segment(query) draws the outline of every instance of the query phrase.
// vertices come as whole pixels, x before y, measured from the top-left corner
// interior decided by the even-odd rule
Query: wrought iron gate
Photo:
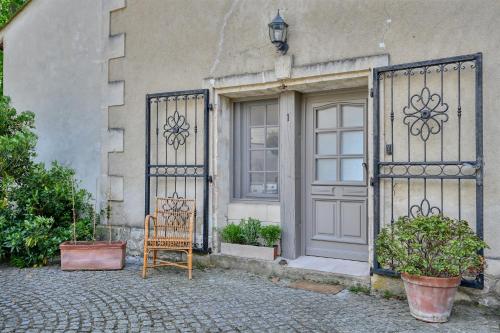
[[[145,213],[148,214],[154,207],[156,197],[168,197],[191,198],[196,201],[196,220],[194,234],[194,249],[204,252],[209,252],[208,241],[209,234],[208,219],[208,201],[209,197],[208,188],[210,179],[209,174],[209,90],[193,90],[151,94],[146,95],[146,134],[145,179]]]
[[[391,223],[400,216],[441,214],[469,221],[479,237],[483,239],[483,172],[482,107],[482,54],[477,54],[377,68],[373,72],[374,132],[374,158],[373,162],[374,174],[374,238],[378,235],[381,225]],[[463,279],[462,285],[479,288],[483,288],[484,278],[482,274],[468,279]],[[374,271],[379,274],[394,275],[392,271],[381,268],[374,254]]]

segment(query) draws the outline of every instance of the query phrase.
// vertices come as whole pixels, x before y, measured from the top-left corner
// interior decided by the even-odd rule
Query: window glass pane
[[[363,159],[342,159],[341,164],[341,180],[346,181],[363,181]]]
[[[337,160],[335,159],[317,159],[316,162],[316,179],[319,181],[333,181],[337,180]]]
[[[271,172],[266,173],[266,193],[271,194],[277,194],[278,192],[278,183],[279,185],[278,173],[273,172]]]
[[[278,150],[267,150],[266,153],[266,171],[278,171],[278,160],[279,162]]]
[[[278,105],[276,104],[271,104],[267,105],[267,125],[278,125],[279,123],[279,118]]]
[[[251,148],[264,148],[264,138],[265,128],[263,127],[259,127],[255,128],[250,128],[250,144]]]
[[[279,128],[277,127],[267,127],[267,131],[266,146],[268,148],[278,148],[279,144]]]
[[[265,192],[265,173],[259,172],[261,173],[250,173],[250,193],[261,193],[261,194]]]
[[[336,107],[330,107],[330,108],[318,110],[316,112],[316,127],[319,128],[336,128],[337,126],[337,111]]]
[[[363,125],[363,121],[364,107],[361,105],[345,105],[343,106],[342,107],[342,126],[345,127],[362,127]]]
[[[265,125],[265,122],[266,108],[263,104],[258,106],[252,106],[250,109],[250,125],[255,126],[261,126]]]
[[[264,151],[262,150],[258,150],[256,151],[250,151],[250,170],[253,171],[264,171]]]
[[[355,131],[351,132],[346,132],[342,133],[342,141],[341,150],[342,154],[362,154],[364,153],[363,149],[364,145],[363,135],[363,131]]]
[[[315,153],[322,155],[326,155],[330,154],[333,155],[337,154],[337,134],[335,133],[318,133],[317,135],[316,148],[317,152]]]

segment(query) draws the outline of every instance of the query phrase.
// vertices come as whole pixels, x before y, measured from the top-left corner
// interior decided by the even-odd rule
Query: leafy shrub
[[[11,250],[10,261],[12,265],[19,267],[26,267],[31,266],[35,267],[47,264],[48,260],[54,256],[58,252],[58,247],[61,242],[70,238],[72,232],[67,228],[53,228],[54,220],[51,218],[36,216],[32,216],[21,222],[12,224],[6,231],[5,241],[4,245]]]
[[[222,240],[227,243],[240,244],[242,244],[244,240],[241,233],[241,229],[240,225],[234,224],[232,223],[227,225],[222,229],[221,234]]]
[[[43,164],[32,162],[35,156],[36,136],[33,132],[34,124],[34,115],[29,112],[18,113],[10,105],[8,97],[0,97],[0,259],[7,256],[13,265],[20,267],[45,265],[58,251],[58,247],[61,242],[72,239],[73,233],[73,196],[75,205],[76,225],[76,239],[81,240],[89,240],[92,236],[92,221],[95,213],[91,201],[91,195],[86,190],[78,188],[78,184],[73,185],[75,172],[71,169],[54,162],[48,170]]]
[[[249,218],[246,220],[242,219],[240,222],[241,234],[244,241],[244,244],[251,245],[259,245],[259,238],[261,226],[261,224],[260,220],[253,218]]]
[[[31,112],[25,112],[17,113],[15,109],[10,105],[10,98],[1,96],[0,99],[0,179],[10,178],[19,179],[28,173],[31,164],[31,160],[35,155],[34,149],[36,145],[37,138],[33,131],[34,127],[34,114]]]
[[[268,247],[273,247],[280,238],[281,236],[281,230],[280,226],[274,225],[268,225],[260,228],[260,235],[264,241],[265,245]]]
[[[482,268],[483,258],[476,252],[488,246],[475,235],[466,221],[456,220],[438,215],[426,217],[420,216],[413,218],[401,217],[394,224],[383,229],[376,240],[378,261],[384,266],[397,271],[415,275],[435,277],[452,277],[459,276],[470,270],[478,270]]]
[[[73,221],[72,206],[73,196],[74,194],[75,208],[77,215],[77,219],[87,219],[92,220],[93,208],[90,193],[83,189],[79,189],[77,183],[73,186],[75,171],[56,162],[53,162],[50,168],[46,169],[42,163],[32,165],[30,173],[22,179],[21,184],[14,190],[9,192],[9,201],[16,206],[16,211],[18,215],[23,216],[32,215],[50,217],[54,218],[54,227],[65,226],[71,225]]]

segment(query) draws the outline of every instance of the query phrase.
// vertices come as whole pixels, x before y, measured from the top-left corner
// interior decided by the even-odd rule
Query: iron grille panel
[[[397,217],[422,215],[441,214],[469,221],[479,237],[483,239],[483,184],[482,53],[377,68],[373,70],[374,136],[373,177],[374,197],[374,240],[378,235],[382,226],[394,222]],[[483,274],[463,279],[462,285],[483,289],[484,281]],[[395,272],[382,268],[378,262],[374,250],[374,273],[395,276]]]
[[[194,244],[195,250],[207,253],[209,249],[208,193],[209,181],[209,90],[196,90],[159,93],[146,95],[146,140],[145,173],[145,214],[149,214],[154,208],[156,197],[170,197],[194,199],[196,203],[196,220],[194,234]]]

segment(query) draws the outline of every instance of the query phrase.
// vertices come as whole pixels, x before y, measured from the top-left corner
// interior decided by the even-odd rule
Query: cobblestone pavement
[[[358,294],[345,290],[335,295],[322,294],[286,287],[286,280],[275,283],[266,278],[242,272],[216,269],[195,270],[193,280],[187,280],[185,271],[165,269],[154,272],[144,281],[140,276],[140,266],[128,265],[124,271],[92,272],[61,272],[57,266],[35,269],[17,269],[0,266],[0,331],[39,332],[53,331],[76,332],[94,331],[143,332],[151,331],[194,332],[307,332],[311,331],[322,332],[499,332],[500,316],[490,309],[459,304],[455,306],[451,322],[444,324],[428,324],[417,321],[410,316],[406,302]]]

